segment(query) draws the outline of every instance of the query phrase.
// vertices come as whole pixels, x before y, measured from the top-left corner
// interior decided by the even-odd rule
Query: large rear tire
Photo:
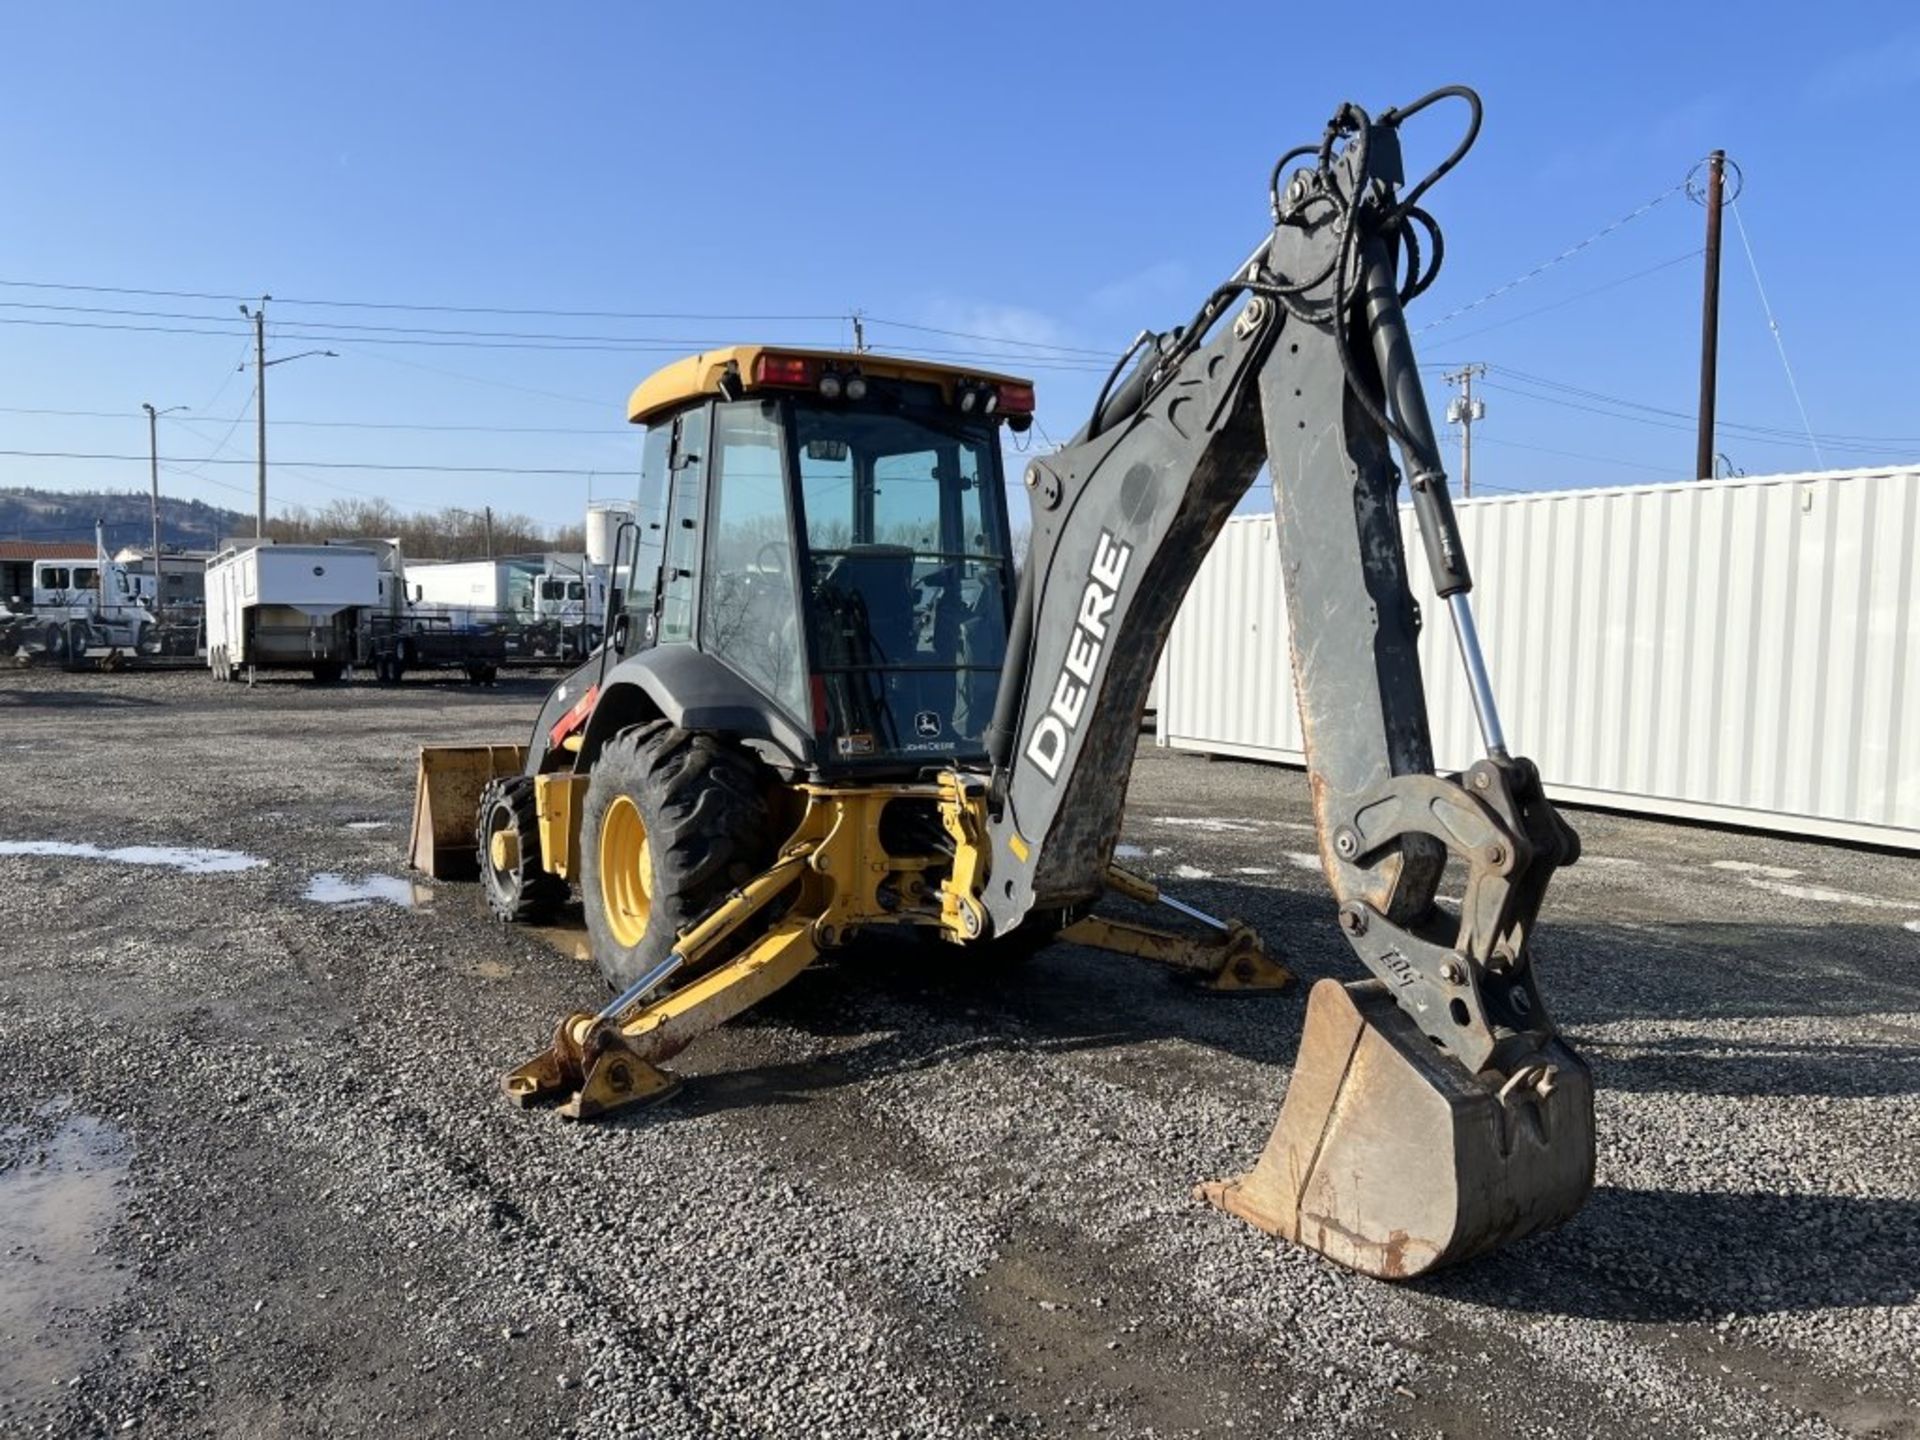
[[[569,896],[565,882],[545,869],[540,845],[534,777],[519,775],[492,780],[483,788],[478,806],[476,839],[481,876],[488,908],[495,917],[507,923],[542,923],[552,918]]]
[[[777,842],[764,794],[765,780],[757,761],[720,738],[655,721],[628,729],[604,746],[590,775],[581,832],[581,891],[595,961],[611,988],[622,991],[668,956],[678,933],[709,912],[728,894],[770,864]]]

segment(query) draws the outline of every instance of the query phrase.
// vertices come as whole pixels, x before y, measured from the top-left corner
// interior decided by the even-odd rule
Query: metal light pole
[[[240,313],[254,321],[256,346],[257,473],[256,541],[264,539],[267,516],[266,404],[265,368],[314,355],[337,358],[337,353],[329,350],[312,350],[270,360],[266,359],[264,351],[265,306],[273,297],[263,294],[258,308],[254,309],[245,304],[239,306]]]
[[[154,613],[158,615],[163,599],[163,569],[160,526],[157,448],[157,418],[162,415],[187,410],[191,407],[174,406],[158,410],[150,403],[143,402],[142,407],[146,412],[149,420],[151,485],[152,489],[152,556],[154,579]]]

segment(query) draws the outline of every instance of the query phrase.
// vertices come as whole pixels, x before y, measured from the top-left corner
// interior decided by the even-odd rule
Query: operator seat
[[[903,663],[915,656],[915,589],[913,583],[914,552],[907,546],[868,544],[851,546],[834,558],[817,589],[819,622],[827,631],[821,648],[829,663],[891,665]]]

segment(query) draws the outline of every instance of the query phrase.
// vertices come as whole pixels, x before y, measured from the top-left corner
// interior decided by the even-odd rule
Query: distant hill
[[[96,516],[104,521],[109,549],[129,545],[148,546],[152,535],[150,494],[139,491],[54,492],[29,488],[0,488],[0,539],[92,542]],[[220,537],[252,531],[252,515],[164,494],[161,499],[161,536],[163,544],[198,549],[210,548]]]
[[[502,511],[490,514],[451,506],[435,511],[403,512],[388,501],[340,498],[313,510],[287,506],[269,519],[268,536],[281,542],[313,542],[345,537],[391,537],[400,539],[404,553],[411,558],[455,559],[544,552],[580,552],[586,544],[583,525],[547,526],[524,515]],[[0,488],[0,539],[92,542],[96,515],[104,520],[109,550],[131,545],[144,551],[151,542],[151,503],[147,491],[56,492],[27,488]],[[161,500],[162,544],[190,549],[211,549],[223,538],[252,536],[253,515],[165,495]]]

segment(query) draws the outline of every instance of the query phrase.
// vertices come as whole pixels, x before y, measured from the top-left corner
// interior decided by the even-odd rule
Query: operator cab
[[[920,767],[982,758],[1005,651],[1015,585],[998,427],[1024,432],[1032,422],[1033,387],[1024,380],[868,354],[741,347],[680,360],[635,390],[629,418],[646,425],[638,540],[621,580],[628,629],[622,656],[650,646],[691,646],[722,662],[788,723],[774,728],[809,737],[797,764],[818,775]]]

